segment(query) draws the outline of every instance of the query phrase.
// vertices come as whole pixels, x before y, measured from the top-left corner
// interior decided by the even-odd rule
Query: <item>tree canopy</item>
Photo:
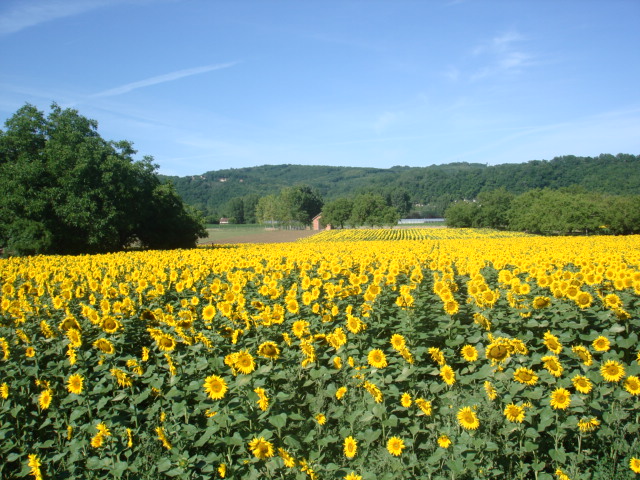
[[[284,188],[276,195],[274,194],[265,196],[259,199],[255,207],[256,219],[260,222],[275,225],[292,227],[307,226],[311,224],[312,220],[321,210],[323,206],[323,201],[321,196],[317,190],[307,185],[298,185]]]
[[[621,234],[640,234],[640,195],[612,195],[590,192],[578,187],[555,190],[549,189],[534,189],[515,196],[502,189],[480,194],[476,201],[458,201],[449,206],[445,213],[447,226],[460,228],[469,227],[494,228],[550,235],[579,233],[586,234],[600,233]]]
[[[133,157],[136,153],[129,141],[106,141],[97,133],[98,123],[81,115],[75,109],[63,109],[54,102],[48,115],[27,103],[5,122],[5,130],[0,132],[0,246],[15,254],[72,254],[116,251],[135,244],[149,248],[173,248],[194,246],[197,238],[207,235],[202,222],[192,207],[185,206],[171,184],[161,182],[156,174],[157,166],[149,155],[136,162]]]

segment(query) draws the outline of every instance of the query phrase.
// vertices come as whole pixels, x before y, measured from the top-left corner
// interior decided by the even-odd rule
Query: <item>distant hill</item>
[[[200,175],[183,177],[162,177],[173,183],[177,191],[185,202],[196,207],[212,218],[225,215],[225,206],[231,199],[251,195],[259,197],[280,192],[283,187],[301,184],[306,184],[318,189],[326,201],[360,192],[373,191],[383,193],[402,189],[408,193],[413,204],[430,206],[429,212],[439,216],[448,204],[457,199],[473,199],[482,191],[503,187],[516,195],[535,188],[548,188],[581,187],[586,190],[612,194],[640,194],[640,155],[624,154],[603,154],[596,157],[563,156],[547,160],[535,160],[524,163],[489,166],[475,163],[454,163],[421,167],[408,167],[398,166],[387,169],[347,167],[292,165],[272,165],[212,171]]]

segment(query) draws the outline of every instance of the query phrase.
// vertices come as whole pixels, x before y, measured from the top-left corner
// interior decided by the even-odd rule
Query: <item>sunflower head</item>
[[[400,456],[405,447],[404,441],[400,437],[394,436],[388,440],[387,445],[387,449],[390,454],[396,456]]]

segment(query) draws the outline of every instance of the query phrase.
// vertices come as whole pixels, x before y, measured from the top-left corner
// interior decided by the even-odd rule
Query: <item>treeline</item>
[[[595,157],[560,156],[550,160],[535,160],[525,163],[490,166],[464,162],[424,167],[406,167],[398,166],[388,169],[292,165],[264,166],[213,171],[201,175],[185,177],[168,177],[184,201],[202,211],[209,221],[232,215],[234,199],[277,195],[281,189],[292,185],[305,184],[317,190],[325,201],[367,193],[386,195],[401,191],[408,194],[413,209],[406,215],[416,217],[441,217],[449,204],[462,199],[474,199],[481,193],[503,188],[516,196],[535,189],[557,189],[580,186],[588,191],[616,195],[640,195],[640,155],[624,154],[603,154]]]
[[[474,201],[463,200],[456,202],[449,206],[445,212],[447,226],[462,228],[468,227],[500,229],[550,235],[607,233],[619,235],[640,233],[640,195],[613,195],[589,192],[580,188],[573,187],[555,190],[549,189],[534,189],[519,195],[514,195],[503,188],[480,193]]]
[[[337,228],[365,226],[395,226],[400,218],[408,213],[411,206],[408,193],[400,191],[385,195],[370,193],[363,193],[352,196],[347,196],[325,203],[318,190],[306,185],[282,188],[280,193],[259,197],[252,195],[235,199],[229,202],[231,215],[227,220],[231,223],[259,223],[280,228],[301,228],[310,226],[313,220],[318,214],[322,215],[321,223],[324,227],[329,224]]]

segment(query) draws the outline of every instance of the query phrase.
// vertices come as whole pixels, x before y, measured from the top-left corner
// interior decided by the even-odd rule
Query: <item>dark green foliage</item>
[[[137,242],[145,247],[164,248],[194,246],[196,238],[205,234],[204,227],[193,211],[186,209],[172,186],[161,182],[155,173],[156,168],[150,156],[135,162],[132,157],[136,153],[128,141],[112,142],[103,140],[97,132],[97,123],[78,114],[76,110],[61,108],[54,103],[47,117],[28,103],[5,122],[6,131],[0,133],[0,246],[15,254],[71,254],[116,251]]]
[[[278,195],[268,195],[263,197],[258,200],[255,211],[257,221],[274,225],[293,227],[307,226],[311,224],[312,219],[321,212],[323,204],[322,198],[317,190],[307,185],[299,185],[292,187],[286,187],[281,190]]]
[[[356,227],[365,225],[370,227],[379,226],[396,225],[400,217],[398,211],[395,207],[387,205],[384,198],[381,195],[369,193],[357,195],[353,202],[353,206],[350,221],[351,225]]]
[[[322,210],[322,221],[324,225],[331,225],[335,228],[344,228],[348,223],[351,217],[351,213],[353,209],[353,201],[348,198],[340,198],[325,204]]]
[[[279,192],[282,188],[302,183],[315,187],[326,201],[361,193],[375,193],[391,198],[391,203],[405,216],[406,203],[403,197],[407,194],[414,209],[441,217],[448,205],[460,199],[476,199],[480,193],[504,188],[509,193],[517,195],[533,189],[556,189],[580,185],[588,191],[620,195],[640,195],[640,155],[622,154],[614,155],[604,154],[597,157],[562,156],[549,160],[536,160],[520,164],[507,164],[492,166],[481,164],[457,163],[424,167],[394,167],[390,169],[293,165],[263,166],[247,168],[212,171],[199,176],[183,177],[169,177],[184,201],[215,217],[226,216],[224,205],[232,198],[255,194],[261,197]]]
[[[447,226],[454,228],[470,228],[475,226],[479,211],[478,205],[474,202],[463,200],[461,200],[450,205],[446,210],[444,214],[445,216]]]
[[[629,234],[640,233],[640,195],[618,196],[586,192],[583,188],[558,189],[534,189],[517,196],[508,193],[504,189],[481,193],[475,202],[460,201],[449,206],[445,213],[447,225],[453,227],[471,227],[494,228],[548,235],[589,234],[598,233]]]

